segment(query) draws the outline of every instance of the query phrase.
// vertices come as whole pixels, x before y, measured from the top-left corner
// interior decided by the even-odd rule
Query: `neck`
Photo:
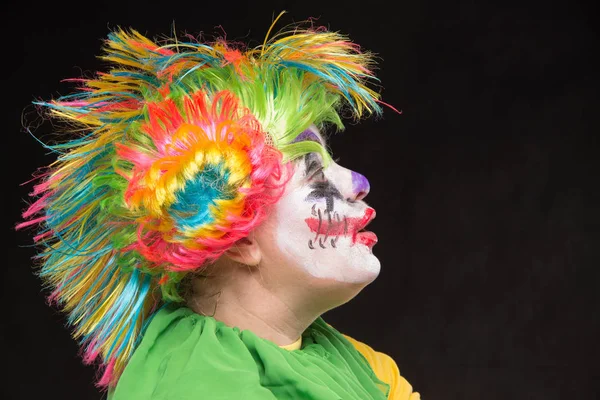
[[[261,275],[257,268],[238,266],[229,269],[228,274],[219,276],[197,277],[193,282],[193,294],[188,301],[188,306],[198,314],[211,316],[231,327],[237,327],[242,330],[250,330],[258,336],[271,341],[280,346],[287,345],[296,342],[307,328],[322,312],[301,299],[313,297],[295,293],[293,288],[285,288],[281,285],[274,285]]]

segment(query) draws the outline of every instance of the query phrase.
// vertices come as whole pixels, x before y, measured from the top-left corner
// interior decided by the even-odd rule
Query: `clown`
[[[24,213],[20,228],[34,224],[40,228],[34,239],[41,247],[39,274],[52,289],[50,299],[61,306],[85,352],[84,362],[101,364],[103,373],[97,384],[107,389],[109,399],[362,399],[418,399],[390,357],[338,332],[320,317],[325,312],[349,301],[378,276],[381,264],[372,251],[378,237],[365,229],[376,213],[363,201],[369,192],[368,179],[333,162],[326,146],[325,129],[343,129],[342,110],[358,117],[381,112],[379,95],[367,86],[373,65],[372,57],[339,33],[297,26],[268,40],[252,50],[220,40],[210,43],[176,41],[158,44],[134,31],[117,30],[108,36],[103,57],[113,68],[81,82],[79,92],[42,104],[53,117],[66,122],[77,136],[52,147],[59,159],[40,173],[33,194],[37,199]]]

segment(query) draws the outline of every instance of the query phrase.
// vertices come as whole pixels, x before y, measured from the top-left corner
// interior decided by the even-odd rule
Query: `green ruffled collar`
[[[328,400],[337,399],[350,400],[387,399],[389,385],[379,380],[366,360],[343,335],[329,325],[320,317],[302,334],[302,347],[297,350],[286,350],[267,340],[257,336],[251,331],[229,326],[211,317],[200,315],[185,307],[169,305],[157,311],[148,325],[140,343],[129,362],[115,389],[109,393],[109,400],[150,399],[154,400],[207,398],[212,399],[246,399],[251,400],[286,399]]]

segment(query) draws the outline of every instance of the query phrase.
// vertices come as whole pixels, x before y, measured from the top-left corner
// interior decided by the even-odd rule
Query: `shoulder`
[[[115,388],[110,394],[109,400],[122,400],[141,399],[164,400],[169,399],[196,400],[201,393],[213,393],[212,398],[233,399],[273,399],[272,393],[260,385],[260,376],[252,355],[244,343],[239,331],[211,318],[198,315],[183,307],[177,309],[169,308],[162,309],[153,317],[146,330],[139,345],[128,363]]]
[[[396,362],[388,355],[384,353],[376,351],[368,345],[344,334],[343,336],[364,356],[379,379],[389,384],[390,386],[389,400],[420,400],[420,394],[414,392],[411,385],[405,378],[401,376]]]

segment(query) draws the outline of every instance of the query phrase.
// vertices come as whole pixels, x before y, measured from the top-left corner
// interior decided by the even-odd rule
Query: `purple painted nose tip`
[[[365,197],[369,193],[370,189],[370,185],[368,180],[366,177],[359,173],[352,171],[352,178],[353,190],[356,195],[357,199],[359,200]]]

